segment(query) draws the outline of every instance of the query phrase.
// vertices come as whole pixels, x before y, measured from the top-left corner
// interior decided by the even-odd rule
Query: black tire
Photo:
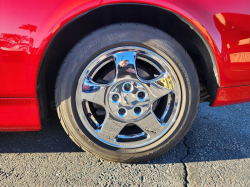
[[[71,139],[80,147],[84,150],[104,159],[111,161],[126,162],[135,162],[148,160],[158,156],[169,150],[177,144],[184,136],[192,125],[196,115],[199,102],[199,81],[195,67],[191,59],[182,46],[169,35],[153,27],[141,24],[129,23],[121,23],[108,26],[95,31],[82,39],[75,45],[65,59],[60,69],[57,79],[55,93],[56,106],[59,118],[64,129]],[[75,97],[76,85],[81,73],[91,60],[103,52],[119,46],[134,46],[143,47],[152,51],[160,55],[164,58],[168,58],[169,63],[175,71],[181,85],[182,98],[180,112],[174,124],[169,131],[158,140],[149,145],[131,150],[123,148],[115,148],[104,144],[91,135],[84,126],[83,126],[76,110]]]

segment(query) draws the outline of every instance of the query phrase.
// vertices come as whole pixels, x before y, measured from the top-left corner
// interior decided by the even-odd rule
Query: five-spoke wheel
[[[199,86],[198,77],[193,62],[185,51],[172,37],[157,29],[142,24],[126,23],[121,23],[102,28],[83,38],[71,51],[67,56],[59,72],[57,79],[55,94],[58,116],[66,132],[73,141],[83,149],[104,159],[122,162],[136,162],[150,159],[162,154],[170,149],[181,140],[192,124],[197,111],[199,100]]]
[[[166,60],[152,51],[141,47],[127,46],[123,46],[106,51],[101,54],[91,61],[84,70],[79,79],[76,91],[76,104],[78,113],[81,118],[82,122],[91,134],[101,141],[111,146],[120,147],[127,147],[131,148],[143,146],[149,144],[162,136],[171,126],[175,120],[180,108],[181,92],[179,82],[175,73]],[[153,75],[149,78],[145,79],[139,75],[137,68],[137,61],[153,69]],[[104,117],[103,120],[97,120],[96,110],[89,110],[90,103],[99,106],[98,110],[103,110]],[[164,102],[164,108],[161,112],[161,116],[156,116],[154,110],[157,106],[162,104],[158,101],[166,96],[167,106]],[[101,76],[97,75],[111,74],[112,71],[113,77],[105,83]],[[112,66],[109,71],[105,71],[104,67]],[[123,131],[126,128],[130,130],[125,135]],[[147,75],[151,73],[146,71]]]

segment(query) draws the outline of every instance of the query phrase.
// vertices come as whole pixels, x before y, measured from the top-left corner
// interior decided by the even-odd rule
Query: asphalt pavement
[[[41,131],[37,132],[7,133],[0,133],[0,186],[69,186],[144,186],[148,187],[155,186],[228,186],[250,186],[250,103],[214,108],[209,107],[207,103],[201,103],[198,112],[196,119],[191,129],[185,137],[178,145],[168,152],[158,158],[145,162],[134,164],[123,164],[110,162],[99,159],[83,151],[74,144],[68,137],[62,128],[55,112]]]

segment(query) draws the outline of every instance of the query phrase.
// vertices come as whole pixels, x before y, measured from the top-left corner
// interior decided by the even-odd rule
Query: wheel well
[[[72,20],[63,27],[54,37],[47,48],[41,63],[37,83],[37,92],[39,103],[41,119],[44,120],[47,116],[49,108],[53,108],[54,104],[54,96],[55,84],[58,71],[64,59],[72,47],[83,37],[89,33],[101,27],[120,22],[134,22],[146,24],[162,30],[176,39],[185,49],[191,57],[197,70],[201,86],[201,101],[208,101],[213,103],[219,83],[218,80],[218,74],[216,64],[211,50],[205,38],[186,20],[180,16],[168,10],[154,6],[141,4],[114,4],[100,7],[83,14]]]

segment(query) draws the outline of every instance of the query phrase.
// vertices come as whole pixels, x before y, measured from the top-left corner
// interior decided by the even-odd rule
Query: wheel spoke
[[[127,51],[129,52],[124,52],[116,53],[114,54],[114,58],[116,65],[116,77],[117,79],[121,79],[130,78],[137,79],[137,74],[135,60],[136,56],[136,52],[132,51]]]
[[[161,122],[159,121],[158,120],[151,110],[149,110],[145,116],[144,118],[137,122],[136,121],[136,125],[137,125],[143,130],[151,137],[149,138],[152,138],[158,134],[157,132],[161,130],[162,126]]]
[[[106,140],[109,140],[111,142],[115,141],[115,139],[122,129],[125,127],[126,123],[121,122],[116,120],[112,118],[113,117],[109,115],[105,120],[102,125],[100,131],[99,129],[98,135]]]
[[[105,95],[105,91],[108,86],[107,84],[100,84],[87,80],[85,80],[82,86],[81,95],[81,99],[84,100],[92,102],[98,104],[102,106],[104,106]]]
[[[148,88],[151,102],[153,102],[158,99],[159,99],[164,96],[172,92],[174,92],[174,83],[170,75],[166,73],[164,73],[155,79],[145,82],[145,83]]]

